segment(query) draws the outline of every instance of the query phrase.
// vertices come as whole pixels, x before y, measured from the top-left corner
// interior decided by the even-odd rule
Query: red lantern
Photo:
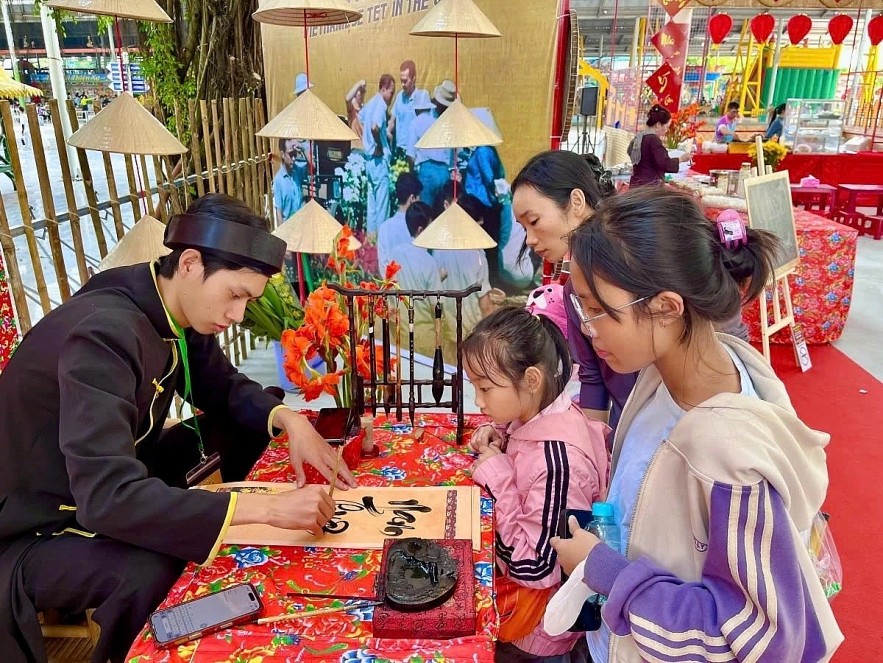
[[[800,43],[812,29],[812,20],[807,14],[799,14],[792,17],[787,24],[787,30],[791,44],[796,45]]]
[[[717,45],[721,44],[729,33],[733,24],[733,20],[727,13],[719,13],[711,17],[708,22],[708,32],[713,43]]]
[[[883,15],[878,15],[870,20],[867,25],[868,34],[872,45],[877,46],[883,39]]]
[[[758,15],[751,19],[750,24],[751,31],[756,41],[760,43],[764,43],[768,40],[774,29],[775,25],[775,20],[771,14],[765,13]]]
[[[853,27],[854,22],[851,16],[844,14],[838,14],[829,21],[828,28],[828,32],[834,45],[841,45]]]

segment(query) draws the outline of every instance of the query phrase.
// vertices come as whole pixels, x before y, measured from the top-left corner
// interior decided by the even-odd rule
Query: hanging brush
[[[432,393],[437,406],[440,402],[444,392],[444,363],[442,345],[442,322],[443,308],[439,297],[437,295],[435,309],[435,323],[436,345],[434,356],[432,372]]]

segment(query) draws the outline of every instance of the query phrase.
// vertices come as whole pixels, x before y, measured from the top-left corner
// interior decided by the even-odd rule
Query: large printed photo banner
[[[0,252],[0,373],[5,368],[19,340],[19,334],[11,292],[7,274],[3,260],[3,256]]]
[[[224,543],[269,546],[325,547],[345,549],[382,549],[386,538],[468,539],[472,541],[474,550],[480,550],[480,489],[475,486],[450,486],[446,487],[361,487],[336,494],[336,510],[321,536],[315,536],[305,531],[288,530],[265,525],[242,525],[229,527],[223,538]],[[202,486],[196,488],[216,492],[276,494],[296,489],[296,484],[246,481]]]
[[[420,290],[461,290],[476,282],[483,288],[464,302],[463,325],[467,334],[487,311],[488,302],[526,294],[534,284],[539,260],[519,255],[525,235],[512,216],[509,184],[531,155],[549,148],[559,0],[536,0],[514,3],[509,0],[479,0],[475,2],[500,31],[502,38],[459,40],[459,94],[463,103],[504,138],[502,145],[453,150],[416,148],[417,141],[455,99],[454,38],[410,36],[409,31],[437,4],[437,0],[350,0],[350,5],[364,14],[357,23],[309,28],[310,80],[306,81],[303,30],[262,24],[262,34],[269,116],[273,117],[308,87],[362,138],[352,143],[278,141],[273,146],[279,156],[273,191],[277,220],[289,219],[305,202],[312,158],[317,198],[341,223],[348,224],[364,245],[357,255],[358,266],[368,274],[383,275],[391,260],[402,266],[397,278],[401,288]],[[407,210],[419,201],[411,217],[421,212],[420,228],[432,222],[451,202],[454,178],[458,179],[458,201],[499,245],[488,250],[428,251],[411,245],[416,228],[407,225]],[[313,288],[329,277],[323,256],[308,260],[304,277]],[[289,278],[297,273],[289,261]]]

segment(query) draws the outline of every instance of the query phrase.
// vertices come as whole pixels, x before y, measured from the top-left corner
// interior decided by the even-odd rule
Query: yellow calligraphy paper
[[[361,487],[347,491],[339,491],[335,493],[336,510],[321,536],[315,536],[305,531],[290,530],[257,524],[230,526],[223,539],[223,543],[280,546],[312,546],[336,548],[381,549],[386,538],[470,539],[476,551],[480,546],[480,489],[475,486],[445,486],[441,487]],[[296,489],[294,483],[252,482],[249,481],[199,486],[195,488],[217,492],[238,492],[276,494]]]

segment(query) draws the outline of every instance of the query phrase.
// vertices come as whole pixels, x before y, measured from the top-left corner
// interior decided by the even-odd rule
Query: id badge
[[[216,452],[204,458],[192,469],[185,476],[185,480],[188,487],[200,485],[211,485],[218,484],[223,482],[220,471],[221,459],[219,453]]]

